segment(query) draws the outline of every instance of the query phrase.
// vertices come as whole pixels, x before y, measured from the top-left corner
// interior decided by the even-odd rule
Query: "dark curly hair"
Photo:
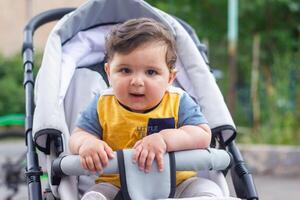
[[[148,18],[141,18],[137,19],[132,19],[125,22],[114,27],[106,39],[106,56],[108,63],[112,59],[115,53],[127,54],[131,52],[141,45],[150,42],[161,42],[165,44],[167,48],[166,59],[166,63],[169,69],[173,69],[177,58],[176,53],[176,48],[174,36],[172,34],[164,25],[152,19]]]

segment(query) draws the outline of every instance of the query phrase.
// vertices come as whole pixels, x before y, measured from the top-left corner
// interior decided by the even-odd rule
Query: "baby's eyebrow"
[[[161,67],[153,66],[148,66],[147,69],[150,69],[160,71],[162,70]]]
[[[128,64],[119,64],[117,65],[113,66],[117,68],[130,67]]]

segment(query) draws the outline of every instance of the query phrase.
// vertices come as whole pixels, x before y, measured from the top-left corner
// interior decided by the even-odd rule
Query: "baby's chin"
[[[157,103],[157,105],[145,107],[139,107],[141,108],[137,107],[126,107],[129,108],[130,111],[138,113],[146,113],[153,110],[154,109],[159,105]]]
[[[127,110],[133,112],[139,113],[143,113],[148,112],[146,111],[150,109],[148,109],[143,106],[139,107],[141,106],[137,106],[127,105],[119,101],[120,105],[126,109]]]
[[[158,106],[160,102],[151,102],[151,105],[149,102],[148,104],[143,101],[137,102],[139,101],[135,102],[128,103],[128,101],[122,102],[119,98],[118,101],[120,104],[122,106],[129,111],[139,113],[146,113],[154,109]]]
[[[133,112],[138,113],[145,113],[147,111],[145,110],[139,110],[129,109]]]
[[[133,112],[140,113],[144,113],[148,110],[152,108],[140,107],[132,107],[128,106],[127,108],[131,111]]]

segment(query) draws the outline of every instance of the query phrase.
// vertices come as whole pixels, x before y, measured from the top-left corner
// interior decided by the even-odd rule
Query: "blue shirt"
[[[178,126],[176,127],[181,127],[185,125],[193,125],[206,124],[208,123],[206,119],[202,113],[198,104],[196,104],[192,98],[185,92],[183,90],[183,93],[180,99],[178,118]],[[99,137],[102,138],[102,131],[101,124],[99,121],[97,110],[97,103],[100,96],[100,94],[97,94],[92,100],[85,110],[81,113],[77,122],[77,127],[78,127],[88,132],[97,136],[101,136]]]

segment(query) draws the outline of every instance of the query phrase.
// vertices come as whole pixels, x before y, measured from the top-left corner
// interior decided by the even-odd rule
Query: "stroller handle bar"
[[[25,50],[29,48],[29,49],[33,50],[33,37],[35,30],[36,30],[41,26],[50,22],[58,20],[62,18],[65,14],[70,13],[70,12],[75,10],[75,8],[56,8],[58,9],[54,9],[46,11],[32,18],[27,24],[24,29],[24,37],[22,50],[23,54]]]
[[[64,8],[60,9],[56,9],[44,12],[31,19],[26,26],[24,30],[24,35],[22,51],[23,57],[24,80],[23,84],[25,89],[25,107],[26,111],[25,124],[26,142],[27,148],[26,177],[28,185],[28,193],[29,199],[42,199],[40,179],[40,175],[42,174],[41,168],[39,167],[38,158],[37,154],[35,150],[35,146],[32,137],[33,112],[34,108],[33,92],[34,84],[33,67],[34,63],[33,46],[33,37],[35,30],[46,23],[60,19],[64,15],[74,10],[74,8]]]
[[[190,171],[213,170],[225,170],[230,168],[232,160],[231,154],[224,150],[209,148],[207,149],[203,149],[182,151],[174,152],[175,163],[176,171]],[[95,173],[88,170],[83,169],[80,164],[80,157],[77,155],[67,155],[62,157],[55,159],[52,164],[52,176],[61,177],[65,175],[73,176],[86,175],[94,175]],[[119,172],[118,161],[119,157],[115,156],[115,157],[109,161],[108,165],[104,169],[102,174],[118,174]],[[132,158],[133,150],[131,149],[122,150],[126,162],[133,162],[127,160]],[[165,163],[170,157],[170,153],[166,153],[164,157]],[[157,170],[153,170],[158,167],[152,167],[152,172],[156,174]],[[155,161],[152,165],[156,165]],[[137,170],[139,169],[135,164]],[[114,152],[116,156],[116,154],[118,153]],[[95,174],[100,175],[99,173]]]

